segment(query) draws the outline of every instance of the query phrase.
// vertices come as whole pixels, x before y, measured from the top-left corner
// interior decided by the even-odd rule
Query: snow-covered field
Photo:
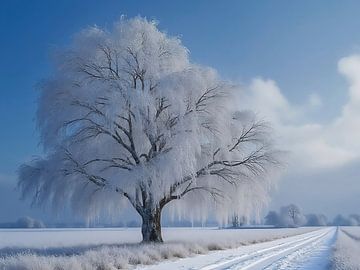
[[[333,269],[340,270],[356,270],[360,269],[360,227],[342,227],[338,229],[338,234],[334,252],[333,261]]]
[[[332,246],[335,241],[336,232],[336,228],[323,228],[318,230],[298,235],[246,246],[242,246],[235,249],[231,249],[179,260],[175,262],[166,261],[153,266],[138,267],[138,270],[165,270],[169,269],[176,270],[190,269],[207,270],[232,270],[230,269],[255,270],[263,269],[270,270],[290,270],[294,269],[311,270],[327,270],[330,266],[330,260],[332,252]]]
[[[272,240],[305,233],[315,230],[317,228],[277,229],[227,229],[221,230],[214,228],[163,228],[163,234],[166,244],[160,245],[137,245],[141,238],[139,229],[57,229],[35,230],[0,230],[0,269],[85,269],[112,269],[133,268],[137,265],[147,265],[154,264],[167,259],[174,260],[199,254],[216,253],[215,250],[232,249],[245,245]]]

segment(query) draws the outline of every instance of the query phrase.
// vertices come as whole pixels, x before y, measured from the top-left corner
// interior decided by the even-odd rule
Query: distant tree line
[[[19,218],[17,221],[13,222],[0,223],[0,228],[44,228],[46,227],[44,223],[40,220],[36,219],[26,216]]]
[[[298,206],[294,204],[289,204],[291,205],[284,206],[279,209],[279,211],[269,211],[265,218],[265,225],[271,225],[277,227],[289,227],[312,226],[360,226],[360,215],[356,214],[353,214],[346,217],[340,214],[335,217],[332,221],[329,221],[327,217],[323,214],[313,214],[315,213],[308,214],[304,214]]]
[[[303,214],[301,208],[294,204],[281,207],[278,211],[269,211],[264,220],[264,225],[287,228],[292,228],[304,226],[360,226],[360,214],[353,214],[346,216],[339,214],[331,221],[323,214],[316,214],[312,213],[308,214]],[[109,224],[107,223],[87,224],[83,223],[63,223],[49,224],[45,225],[43,221],[28,216],[24,216],[13,222],[0,223],[0,228],[43,228],[47,227],[64,228],[71,228],[98,227],[111,228],[109,227],[125,228],[140,227],[141,223],[140,220],[121,221]],[[186,220],[180,220],[178,221],[170,221],[164,222],[163,226],[174,227],[212,227],[217,226],[216,221],[197,222],[193,222]],[[230,225],[234,228],[242,227],[250,225],[258,224],[258,223],[245,217],[246,216],[233,215],[230,221]]]
[[[337,226],[359,226],[360,224],[360,215],[356,214],[352,214],[347,217],[342,216],[344,215],[339,214],[334,218],[333,223],[332,225]]]

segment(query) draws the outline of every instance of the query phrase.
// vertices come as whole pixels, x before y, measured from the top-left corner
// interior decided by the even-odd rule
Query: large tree
[[[75,209],[92,215],[99,210],[119,208],[131,204],[142,218],[142,229],[143,241],[162,241],[161,230],[161,215],[163,207],[171,202],[183,199],[191,202],[194,206],[199,203],[215,201],[217,206],[235,206],[239,197],[256,198],[255,205],[265,197],[272,181],[265,177],[267,169],[277,163],[270,142],[267,126],[250,112],[242,112],[235,87],[220,80],[214,70],[194,64],[189,61],[189,54],[178,38],[170,37],[158,30],[156,23],[141,18],[121,19],[109,32],[94,26],[79,33],[70,47],[58,54],[53,76],[41,83],[37,117],[45,156],[22,166],[19,173],[19,186],[24,196],[34,196],[34,202],[42,204],[50,201],[56,208],[69,204]],[[124,197],[128,204],[120,204]]]

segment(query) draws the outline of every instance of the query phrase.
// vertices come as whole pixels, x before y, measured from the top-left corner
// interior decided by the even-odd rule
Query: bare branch
[[[258,122],[254,122],[249,126],[244,126],[240,135],[237,139],[235,143],[229,150],[231,152],[239,147],[242,143],[251,142],[262,142],[262,141],[259,137],[260,134],[264,132],[262,131],[267,127],[265,122],[259,121]]]

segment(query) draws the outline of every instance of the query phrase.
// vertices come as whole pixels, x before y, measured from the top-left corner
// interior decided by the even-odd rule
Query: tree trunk
[[[161,207],[156,207],[158,208],[147,210],[146,209],[142,215],[142,230],[143,242],[163,242],[163,241],[161,233]]]

